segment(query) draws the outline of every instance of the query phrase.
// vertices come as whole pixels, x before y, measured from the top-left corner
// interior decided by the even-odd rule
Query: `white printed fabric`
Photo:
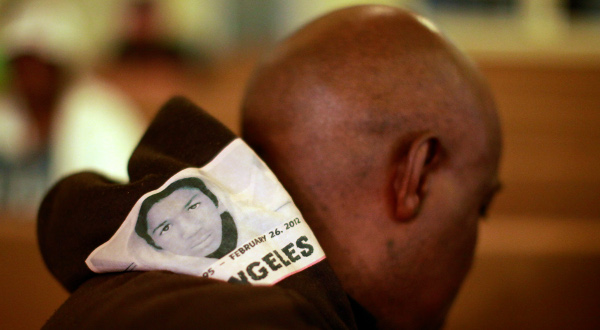
[[[240,139],[236,139],[220,152],[210,163],[200,168],[187,168],[172,176],[159,188],[143,195],[135,204],[120,227],[110,240],[94,250],[86,260],[88,267],[96,273],[134,271],[165,270],[183,274],[208,277],[230,282],[271,285],[324,259],[324,253],[312,232],[288,194],[273,174],[247,145]]]

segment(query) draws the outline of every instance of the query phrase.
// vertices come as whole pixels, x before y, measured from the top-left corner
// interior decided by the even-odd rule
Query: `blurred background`
[[[116,179],[125,179],[126,160],[152,116],[169,97],[176,94],[187,96],[239,134],[239,107],[247,80],[260,56],[275,42],[308,21],[334,8],[363,3],[377,3],[405,7],[431,18],[449,38],[474,59],[488,79],[497,101],[504,132],[504,152],[501,170],[502,190],[483,225],[474,266],[451,312],[447,329],[600,329],[600,0],[386,0],[382,1],[316,0],[184,0],[146,1],[100,0],[20,1],[0,0],[0,266],[0,328],[37,329],[68,296],[45,269],[37,248],[35,232],[35,215],[42,193],[61,176],[85,168],[97,169]]]

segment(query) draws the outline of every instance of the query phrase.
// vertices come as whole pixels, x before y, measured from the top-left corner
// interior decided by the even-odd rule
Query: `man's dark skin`
[[[380,328],[433,328],[441,326],[461,283],[470,268],[476,243],[478,221],[498,187],[498,165],[501,147],[499,122],[489,89],[473,65],[459,52],[425,19],[400,9],[382,6],[359,6],[337,11],[316,20],[280,43],[258,68],[249,84],[243,107],[243,136],[272,169],[292,196],[318,238],[345,290],[378,319]]]

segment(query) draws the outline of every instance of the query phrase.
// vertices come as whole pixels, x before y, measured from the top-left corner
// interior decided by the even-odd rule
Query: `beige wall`
[[[481,224],[481,236],[474,267],[453,309],[448,325],[450,329],[597,329],[600,325],[600,281],[600,172],[600,63],[578,58],[537,60],[531,59],[521,61],[488,61],[480,58],[481,65],[496,95],[504,130],[504,153],[501,175],[504,188],[492,208],[490,218]]]

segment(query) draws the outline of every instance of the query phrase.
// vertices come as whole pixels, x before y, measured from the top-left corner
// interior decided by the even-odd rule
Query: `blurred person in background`
[[[186,50],[179,45],[174,38],[168,38],[165,34],[164,11],[156,1],[146,0],[135,0],[127,4],[123,21],[123,29],[119,47],[117,51],[118,60],[125,62],[149,62],[149,64],[155,64],[162,61],[175,64],[185,60]]]
[[[1,43],[7,62],[9,77],[6,90],[0,97],[0,214],[29,219],[35,214],[42,194],[48,186],[64,175],[80,170],[87,169],[98,171],[116,179],[126,180],[127,160],[143,131],[144,123],[131,101],[115,88],[100,80],[91,73],[94,53],[99,47],[93,41],[84,12],[71,1],[29,1],[17,3],[5,17],[2,27]]]
[[[172,7],[187,9],[191,11],[202,6],[192,2],[149,0],[127,0],[120,4],[114,14],[116,24],[114,46],[112,57],[100,71],[103,76],[117,86],[135,101],[147,118],[152,118],[158,108],[173,95],[184,95],[192,97],[198,94],[198,86],[203,86],[201,69],[207,69],[208,57],[199,47],[183,40],[182,31],[174,27],[178,21],[189,21],[189,17],[180,18],[178,14]]]

